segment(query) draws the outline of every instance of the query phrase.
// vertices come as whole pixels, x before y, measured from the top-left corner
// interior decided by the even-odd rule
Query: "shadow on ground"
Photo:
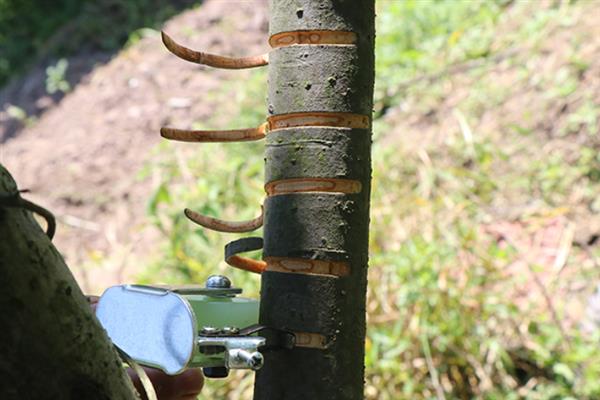
[[[60,102],[68,91],[74,90],[77,85],[87,78],[93,69],[110,61],[124,45],[137,42],[154,29],[158,29],[169,18],[192,6],[202,4],[197,0],[142,0],[138,1],[112,0],[74,2],[67,0],[49,3],[32,0],[3,7],[14,7],[12,17],[0,17],[0,55],[0,61],[9,67],[8,73],[13,76],[0,91],[0,144],[18,135],[24,127],[32,124],[46,111]],[[48,70],[56,66],[60,59],[67,62],[65,72],[57,71],[54,78],[49,77]],[[49,93],[48,86],[49,80],[59,81],[67,89]],[[8,72],[4,70],[0,76],[0,84]]]

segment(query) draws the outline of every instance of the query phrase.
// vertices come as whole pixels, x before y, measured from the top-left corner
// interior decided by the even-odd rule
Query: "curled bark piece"
[[[228,243],[225,247],[225,260],[229,265],[243,270],[260,274],[265,271],[267,265],[266,262],[243,257],[237,254],[250,251],[260,250],[263,246],[263,242],[262,238],[256,237],[250,237],[248,238],[244,238]]]
[[[267,125],[266,123],[255,128],[251,128],[234,130],[186,130],[162,127],[160,132],[162,137],[167,139],[188,142],[232,142],[251,141],[263,139],[266,133]]]
[[[242,69],[253,68],[268,65],[268,54],[247,57],[237,58],[216,55],[192,50],[177,43],[163,31],[161,33],[163,43],[170,52],[183,59],[195,63],[205,65],[217,68],[228,69]]]
[[[265,271],[266,267],[266,262],[258,260],[254,260],[249,258],[238,256],[230,256],[226,261],[230,266],[250,272],[256,273],[260,274]]]
[[[227,221],[203,215],[186,208],[184,212],[187,218],[204,227],[215,231],[231,233],[241,233],[253,231],[261,227],[263,223],[263,216],[262,205],[261,208],[261,215],[249,221]]]

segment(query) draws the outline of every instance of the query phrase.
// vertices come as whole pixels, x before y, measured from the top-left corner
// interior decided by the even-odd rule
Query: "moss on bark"
[[[18,208],[0,207],[0,328],[0,399],[135,399],[135,393],[108,338],[93,314],[89,305],[61,256],[29,212]],[[0,196],[12,195],[17,189],[16,184],[6,169],[0,165]]]

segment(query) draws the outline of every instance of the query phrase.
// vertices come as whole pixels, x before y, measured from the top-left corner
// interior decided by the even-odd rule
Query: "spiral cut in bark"
[[[206,228],[216,231],[230,233],[241,233],[253,231],[259,228],[263,225],[263,216],[262,205],[261,208],[261,215],[249,221],[227,221],[203,215],[186,208],[184,212],[187,218],[200,225]]]
[[[236,58],[216,55],[192,50],[181,45],[176,42],[168,35],[163,31],[161,33],[163,43],[170,52],[182,59],[195,63],[223,69],[246,69],[264,66],[268,64],[268,54],[246,57]]]
[[[232,142],[251,141],[263,139],[266,136],[267,124],[265,123],[255,128],[251,128],[231,130],[187,130],[163,127],[160,131],[162,137],[172,140],[187,142]]]

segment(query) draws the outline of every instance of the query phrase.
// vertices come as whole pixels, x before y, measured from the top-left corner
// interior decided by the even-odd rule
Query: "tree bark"
[[[363,399],[364,371],[365,304],[367,278],[369,206],[371,172],[370,159],[372,101],[374,77],[374,0],[270,0],[270,35],[298,31],[353,31],[357,36],[355,44],[302,44],[276,48],[270,54],[268,99],[270,116],[283,116],[296,113],[339,113],[366,116],[367,127],[315,126],[309,123],[299,127],[272,130],[267,136],[266,153],[266,183],[305,180],[342,180],[358,183],[358,191],[324,191],[319,189],[279,194],[270,192],[265,202],[263,258],[267,261],[267,270],[262,274],[260,323],[270,327],[302,333],[322,335],[326,346],[295,347],[291,350],[270,352],[265,355],[265,365],[256,375],[255,400],[322,399]],[[349,270],[347,274],[293,271],[282,272],[269,266],[274,259],[319,261],[342,264]]]
[[[0,206],[0,399],[129,399],[136,398],[134,390],[111,343],[93,314],[89,305],[61,256],[33,218],[30,212],[20,208]],[[0,197],[14,194],[17,190],[16,184],[6,169],[0,164]]]

